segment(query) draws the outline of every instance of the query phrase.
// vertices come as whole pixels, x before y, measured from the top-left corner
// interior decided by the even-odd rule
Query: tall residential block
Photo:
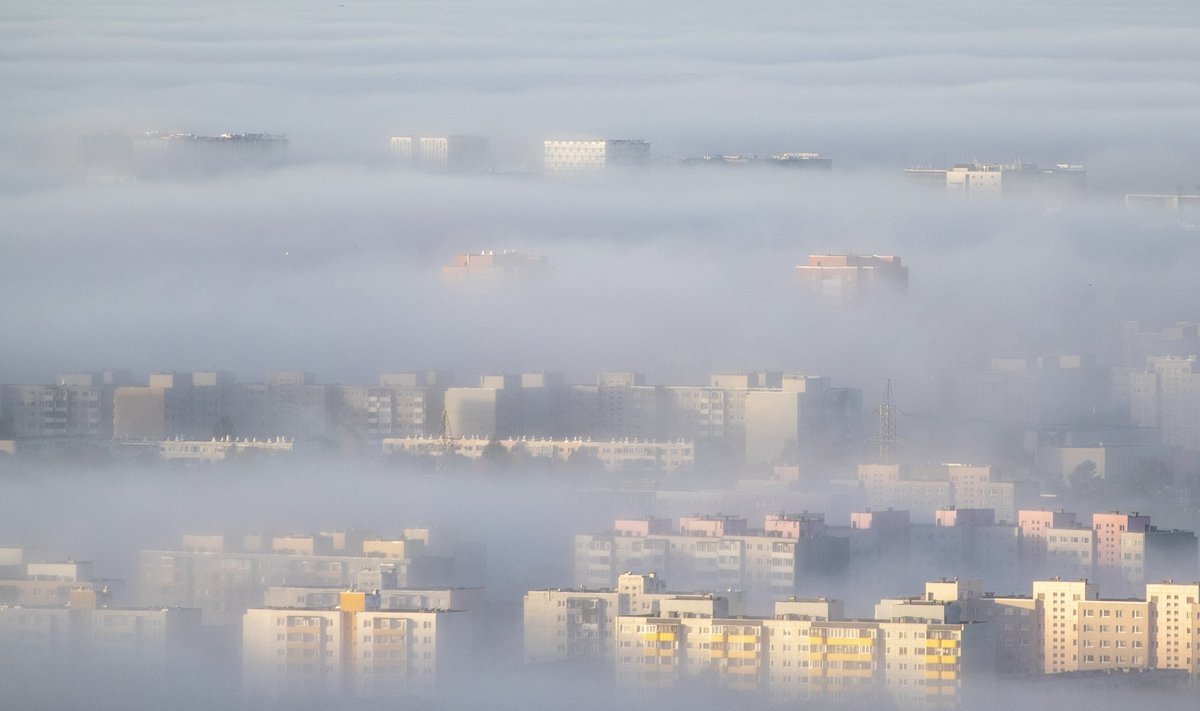
[[[593,140],[544,140],[544,170],[549,175],[580,175],[600,173],[610,168],[643,165],[649,160],[650,144],[643,140],[605,139]]]
[[[805,294],[815,302],[837,307],[858,305],[875,301],[887,301],[904,295],[908,288],[908,267],[902,266],[900,256],[819,254],[809,256],[807,264],[797,266],[795,272]]]

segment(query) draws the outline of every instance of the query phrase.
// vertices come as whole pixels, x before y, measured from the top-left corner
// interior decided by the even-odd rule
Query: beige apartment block
[[[1165,582],[1146,584],[1146,598],[1150,605],[1151,615],[1150,624],[1153,632],[1152,665],[1158,669],[1184,669],[1194,678],[1200,675],[1200,583],[1179,583]]]
[[[453,551],[429,553],[430,545],[406,546],[407,557],[388,557],[380,553],[347,555],[345,550],[337,550],[341,534],[335,533],[283,536],[247,536],[237,550],[226,537],[190,536],[185,539],[185,550],[144,550],[139,557],[139,600],[142,605],[198,608],[203,611],[205,624],[235,624],[246,609],[262,606],[264,591],[271,586],[346,587],[362,584],[372,588],[430,587],[453,584],[455,560]]]
[[[958,708],[964,696],[964,689],[981,697],[986,678],[992,673],[989,651],[992,647],[989,625],[927,622],[919,621],[880,621],[879,627],[884,643],[883,668],[883,686],[891,700],[900,708],[915,709]]]
[[[168,661],[180,659],[200,630],[200,614],[198,610],[169,608],[141,609],[107,607],[107,591],[99,591],[79,585],[71,591],[66,602],[50,607],[0,606],[0,658],[12,663],[37,663],[66,668],[84,659],[97,664],[125,665],[134,664],[140,667],[153,667]]]
[[[529,590],[524,599],[524,654],[527,662],[586,661],[596,663],[606,663],[612,660],[615,620],[622,615],[658,615],[664,608],[678,610],[690,605],[693,612],[707,610],[709,617],[714,603],[711,596],[689,596],[667,592],[663,580],[653,573],[643,574],[626,573],[620,576],[616,588],[598,590],[578,589]],[[728,610],[728,602],[723,602],[721,610]]]
[[[723,619],[728,617],[728,600],[709,595],[675,597],[662,601],[656,615],[628,615],[617,618],[615,657],[618,685],[627,688],[671,688],[680,680],[699,673],[715,676],[721,684],[745,690],[757,690],[761,681],[764,660],[762,621],[745,618]]]
[[[1079,603],[1078,670],[1145,670],[1153,667],[1151,651],[1152,627],[1150,617],[1150,603],[1142,600],[1083,600]]]
[[[882,301],[902,296],[908,289],[908,268],[901,265],[900,257],[892,256],[847,254],[843,255],[818,254],[809,256],[807,264],[799,265],[795,268],[797,276],[808,296],[817,302],[836,307],[855,306],[875,300]]]
[[[360,592],[343,592],[339,597],[339,605],[332,609],[290,609],[258,608],[246,610],[243,620],[243,680],[246,696],[258,699],[329,699],[351,696],[362,698],[387,698],[431,695],[450,680],[457,670],[455,665],[469,654],[470,632],[462,615],[453,610],[378,610],[378,595]]]
[[[614,584],[621,571],[658,571],[680,589],[744,591],[746,603],[766,607],[774,600],[796,595],[806,570],[821,569],[829,558],[849,549],[846,541],[828,535],[823,515],[810,513],[792,514],[779,513],[766,515],[763,529],[751,530],[744,518],[733,516],[690,516],[681,518],[678,531],[669,533],[668,522],[658,519],[618,521],[614,531],[603,534],[580,534],[575,537],[575,585],[606,588]]]
[[[1092,575],[1095,569],[1095,531],[1082,525],[1073,525],[1066,528],[1050,528],[1044,529],[1046,544],[1044,563],[1044,572],[1060,577],[1086,577]]]
[[[988,596],[967,601],[964,605],[964,621],[985,622],[991,624],[996,646],[996,672],[1002,676],[1036,676],[1042,674],[1045,664],[1043,655],[1044,625],[1043,610],[1038,600],[1030,597],[1016,596]]]
[[[884,647],[878,622],[872,621],[813,621],[780,619],[778,615],[775,620],[767,622],[771,643],[779,655],[769,660],[771,684],[769,695],[780,700],[823,700],[843,702],[868,699],[881,694],[877,678],[881,671]]]
[[[791,600],[778,602],[773,618],[721,617],[717,607],[698,610],[674,609],[674,599],[653,616],[621,616],[617,621],[615,658],[618,685],[627,690],[672,688],[690,678],[705,678],[727,689],[766,693],[775,702],[788,703],[811,701],[881,703],[907,709],[956,708],[968,694],[986,695],[986,680],[994,668],[990,625],[943,621],[958,616],[956,603],[914,601],[937,619],[900,618],[872,620],[840,620],[841,606],[836,600]]]
[[[183,461],[218,462],[237,457],[261,455],[273,455],[290,454],[295,446],[292,440],[281,437],[265,440],[254,438],[244,439],[229,437],[206,440],[187,440],[180,438],[158,442],[158,454],[161,459],[169,461]]]
[[[858,469],[858,477],[866,492],[868,506],[873,509],[891,508],[922,512],[953,507],[967,509],[992,509],[1000,521],[1012,521],[1016,520],[1016,483],[1001,480],[999,470],[989,465],[975,465],[947,463],[935,470],[935,474],[918,477],[898,465],[876,464],[861,464]]]
[[[1043,673],[1056,673],[1080,670],[1080,603],[1086,600],[1095,600],[1099,597],[1097,585],[1086,580],[1068,581],[1057,579],[1033,582],[1033,597],[1041,605],[1043,612]]]

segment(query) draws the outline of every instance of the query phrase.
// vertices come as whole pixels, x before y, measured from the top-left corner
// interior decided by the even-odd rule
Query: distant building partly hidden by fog
[[[207,440],[188,440],[180,438],[163,441],[158,444],[158,454],[161,459],[169,461],[193,461],[214,462],[223,461],[233,457],[263,454],[290,454],[295,446],[292,440],[281,437],[265,440],[254,438],[241,439],[229,436]]]
[[[171,147],[206,149],[268,152],[281,150],[287,147],[288,139],[284,136],[261,133],[225,133],[217,135],[202,135],[186,133],[153,131],[143,134],[135,140],[135,147],[150,150],[159,150]]]
[[[832,160],[811,152],[787,152],[768,156],[740,154],[715,154],[683,159],[682,163],[687,166],[700,165],[708,165],[738,167],[754,167],[761,166],[820,171],[830,171],[832,167]]]
[[[113,400],[116,389],[133,382],[129,371],[115,370],[102,372],[60,373],[53,384],[20,384],[0,385],[0,414],[11,418],[12,436],[19,438],[83,437],[106,439],[113,435]]]
[[[667,473],[691,469],[695,464],[694,443],[688,441],[662,442],[630,440],[595,441],[579,439],[563,439],[517,438],[493,439],[477,437],[456,438],[451,441],[440,437],[422,437],[418,438],[386,438],[382,441],[384,454],[403,453],[436,456],[454,455],[474,460],[484,458],[490,445],[498,445],[511,455],[522,455],[534,458],[566,462],[576,457],[585,457],[598,462],[607,470],[641,470]]]
[[[610,168],[620,166],[638,166],[648,162],[650,153],[650,143],[644,140],[610,139],[597,139],[593,140],[544,140],[544,172],[551,175],[579,175],[600,173]]]
[[[478,387],[455,387],[444,390],[446,438],[516,440],[514,447],[588,450],[613,462],[655,459],[665,465],[703,459],[700,450],[719,450],[758,466],[836,450],[845,442],[852,441],[861,424],[862,398],[858,389],[834,387],[828,377],[784,373],[715,374],[707,386],[648,386],[642,375],[632,372],[600,372],[594,384],[567,384],[559,372],[482,375]]]
[[[390,149],[396,160],[403,166],[433,172],[477,172],[485,170],[489,167],[489,141],[485,136],[469,135],[447,135],[445,136],[398,136],[390,138]]]
[[[1058,164],[1051,168],[1040,168],[1034,164],[1019,163],[1007,164],[971,164],[957,164],[951,168],[930,168],[916,167],[908,169],[904,172],[911,182],[945,189],[948,193],[963,195],[972,198],[989,199],[1026,196],[1061,199],[1082,194],[1086,188],[1086,172],[1082,165]]]
[[[856,388],[835,387],[828,377],[770,372],[713,374],[707,385],[650,385],[636,372],[602,372],[593,383],[567,383],[560,372],[505,373],[480,376],[476,387],[453,387],[448,372],[383,373],[375,385],[318,383],[312,372],[276,371],[265,382],[241,383],[228,370],[152,373],[145,385],[132,385],[127,373],[66,374],[50,385],[7,385],[0,387],[0,425],[9,437],[3,449],[22,457],[67,450],[94,450],[126,459],[162,458],[196,462],[284,455],[307,447],[383,453],[386,438],[392,451],[422,452],[443,438],[508,442],[515,454],[561,458],[581,449],[618,468],[684,469],[717,456],[764,466],[841,452],[858,441],[862,422],[862,395]],[[511,269],[519,282],[542,269],[542,259],[508,253],[463,256],[462,265],[447,268],[458,279],[507,279]],[[462,441],[460,455],[474,454],[476,442]]]
[[[1125,194],[1125,202],[1127,209],[1149,218],[1169,219],[1184,227],[1194,229],[1200,226],[1200,195],[1170,194]]]
[[[409,527],[400,534],[386,538],[354,532],[332,531],[315,534],[226,536],[221,534],[186,534],[179,549],[142,550],[139,561],[139,599],[142,605],[199,608],[205,625],[235,625],[247,609],[268,605],[330,605],[329,590],[366,589],[382,591],[384,609],[451,604],[477,608],[472,594],[455,585],[474,586],[480,582],[484,565],[481,547],[457,539],[451,532]]]
[[[527,254],[511,250],[497,251],[484,251],[476,253],[464,253],[456,255],[454,264],[442,266],[443,281],[448,284],[468,284],[480,286],[514,286],[522,284],[545,275],[548,270],[546,256]]]
[[[21,548],[0,548],[0,662],[7,670],[28,666],[50,669],[76,669],[85,663],[149,670],[177,659],[194,644],[201,625],[200,610],[163,606],[135,608],[114,606],[112,590],[106,581],[92,579],[90,561],[26,561]]]
[[[677,527],[667,518],[617,519],[608,531],[575,535],[575,585],[590,588],[612,587],[624,571],[655,570],[684,589],[740,589],[746,608],[762,613],[766,604],[781,597],[823,593],[817,585],[830,575],[872,574],[885,567],[924,577],[947,569],[1019,586],[1044,577],[1090,577],[1123,594],[1132,594],[1148,581],[1170,578],[1191,580],[1199,573],[1197,536],[1191,531],[1161,530],[1151,525],[1148,515],[1097,511],[1087,522],[1064,510],[1023,509],[1000,518],[994,509],[939,505],[934,511],[926,507],[942,497],[946,487],[930,481],[932,497],[914,502],[914,510],[865,507],[850,512],[850,526],[828,524],[822,512],[766,513],[761,528],[752,528],[745,517],[717,514],[680,516]],[[987,491],[996,483],[982,480],[986,468],[969,467],[952,492],[965,502],[978,497],[1010,499],[1010,490]],[[916,487],[906,495],[912,499],[922,490]],[[913,512],[925,523],[912,521]]]
[[[249,168],[269,168],[283,163],[288,146],[288,140],[285,136],[262,133],[225,133],[217,135],[203,135],[187,133],[153,131],[142,134],[133,140],[133,151],[137,172],[144,174],[160,174],[175,175],[202,174]]]
[[[899,256],[861,255],[846,254],[842,255],[823,254],[809,256],[807,264],[797,266],[795,272],[805,292],[814,300],[830,306],[849,306],[876,301],[885,301],[904,295],[908,288],[908,268],[902,265]]]
[[[1194,215],[1200,214],[1200,195],[1168,194],[1125,194],[1125,200],[1126,206],[1132,209],[1176,213],[1188,213]]]

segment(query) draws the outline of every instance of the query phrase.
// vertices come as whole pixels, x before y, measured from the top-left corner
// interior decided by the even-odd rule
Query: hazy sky
[[[327,380],[371,380],[377,371],[436,366],[476,370],[561,369],[582,380],[599,368],[641,369],[665,379],[755,366],[828,373],[872,389],[879,373],[988,351],[1099,349],[1116,318],[1185,319],[1196,294],[1189,275],[1197,254],[1191,235],[1148,229],[1129,220],[1114,197],[1125,191],[1172,191],[1200,183],[1200,145],[1192,139],[1200,110],[1200,13],[1193,2],[1106,3],[876,2],[826,3],[325,2],[319,3],[8,3],[0,16],[0,314],[7,325],[0,381],[47,380],[57,371],[127,366],[136,370],[226,368],[255,380],[274,368],[305,367]],[[835,175],[818,180],[764,173],[654,171],[618,179],[564,183],[528,176],[439,177],[398,173],[387,162],[388,135],[450,132],[488,134],[499,163],[533,168],[543,136],[646,137],[658,157],[723,152],[818,151],[835,159]],[[150,130],[286,133],[290,165],[270,172],[106,183],[104,166],[80,160],[81,136]],[[906,165],[976,160],[1085,163],[1098,199],[1048,214],[1033,205],[976,208],[906,191],[899,174]],[[845,318],[810,313],[796,303],[790,268],[814,251],[896,253],[911,266],[913,297],[897,309]],[[442,289],[437,272],[457,251],[517,248],[547,255],[555,273],[547,283],[516,295],[464,295]]]

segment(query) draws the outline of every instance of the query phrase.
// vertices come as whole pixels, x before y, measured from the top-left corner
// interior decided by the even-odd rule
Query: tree
[[[509,451],[500,443],[496,437],[492,437],[481,453],[481,460],[486,469],[498,469],[511,467],[512,462],[512,457]]]
[[[1067,477],[1068,486],[1072,492],[1087,496],[1092,496],[1098,493],[1102,487],[1103,480],[1098,474],[1098,468],[1095,462],[1091,460],[1085,460],[1076,466]]]
[[[604,470],[603,462],[588,449],[581,446],[572,451],[566,460],[566,469],[576,474],[583,475],[601,474]]]

